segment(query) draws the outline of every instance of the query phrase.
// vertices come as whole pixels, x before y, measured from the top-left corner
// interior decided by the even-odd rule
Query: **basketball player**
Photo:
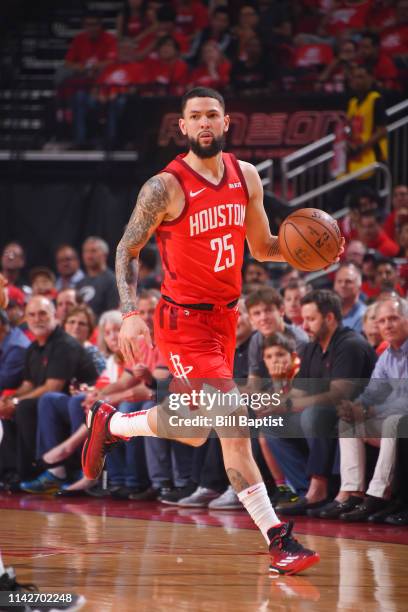
[[[206,378],[231,380],[235,342],[235,330],[238,313],[236,306],[241,292],[241,271],[246,237],[252,255],[256,260],[282,262],[277,237],[271,235],[263,203],[263,189],[258,173],[251,164],[239,161],[232,155],[222,152],[225,136],[230,124],[222,96],[215,90],[199,87],[185,93],[182,102],[182,116],[179,121],[180,130],[188,138],[189,150],[187,154],[176,157],[162,172],[148,180],[140,191],[134,211],[117,250],[116,273],[124,322],[120,334],[120,347],[126,361],[136,362],[140,335],[151,344],[149,331],[136,309],[136,286],[139,252],[155,232],[162,260],[165,277],[162,286],[162,298],[156,310],[154,339],[175,378]],[[319,555],[303,547],[291,536],[292,524],[280,522],[272,507],[259,471],[252,455],[249,437],[226,436],[217,430],[221,442],[225,466],[229,479],[239,498],[266,539],[271,555],[271,571],[288,574],[300,572],[319,561]],[[107,404],[100,402],[93,406],[88,415],[89,435],[83,450],[83,468],[87,478],[97,478],[102,470],[106,450],[112,442],[138,435],[157,436],[166,431],[166,436],[177,438],[175,431],[167,431],[160,407],[137,413],[123,415]],[[182,438],[183,442],[195,445],[204,443],[206,433],[200,441],[195,430],[190,439]]]

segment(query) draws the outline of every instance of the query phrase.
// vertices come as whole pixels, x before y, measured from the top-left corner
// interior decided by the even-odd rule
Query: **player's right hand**
[[[135,315],[125,318],[122,324],[119,335],[119,348],[123,356],[126,363],[133,364],[140,362],[139,353],[139,342],[141,337],[143,337],[149,347],[153,347],[153,345],[149,328],[140,316]]]

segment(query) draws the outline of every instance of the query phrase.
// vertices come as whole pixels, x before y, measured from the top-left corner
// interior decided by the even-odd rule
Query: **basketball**
[[[280,251],[290,265],[299,270],[310,272],[325,268],[333,263],[338,256],[341,242],[341,234],[336,220],[322,210],[313,208],[305,208],[296,211],[289,215],[282,223],[279,230],[279,239]]]

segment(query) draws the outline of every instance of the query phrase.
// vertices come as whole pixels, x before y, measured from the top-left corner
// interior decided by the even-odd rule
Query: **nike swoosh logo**
[[[206,189],[207,188],[203,188],[195,192],[191,191],[190,192],[190,197],[194,197],[198,195]]]

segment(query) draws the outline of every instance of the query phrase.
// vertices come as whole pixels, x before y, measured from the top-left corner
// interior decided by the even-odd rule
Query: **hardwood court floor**
[[[33,581],[44,591],[75,591],[87,597],[86,611],[101,612],[166,611],[251,612],[277,611],[357,612],[357,608],[378,612],[406,612],[408,608],[408,546],[402,544],[317,535],[301,535],[302,542],[320,552],[322,561],[300,577],[268,577],[268,559],[263,540],[253,529],[235,527],[246,518],[244,513],[212,513],[223,518],[209,517],[206,511],[174,510],[154,511],[155,505],[121,503],[117,506],[126,517],[109,516],[109,507],[100,500],[92,500],[90,504],[71,501],[65,504],[42,498],[24,498],[0,496],[0,535],[5,564],[14,566],[20,581]],[[141,519],[150,512],[156,520]]]

